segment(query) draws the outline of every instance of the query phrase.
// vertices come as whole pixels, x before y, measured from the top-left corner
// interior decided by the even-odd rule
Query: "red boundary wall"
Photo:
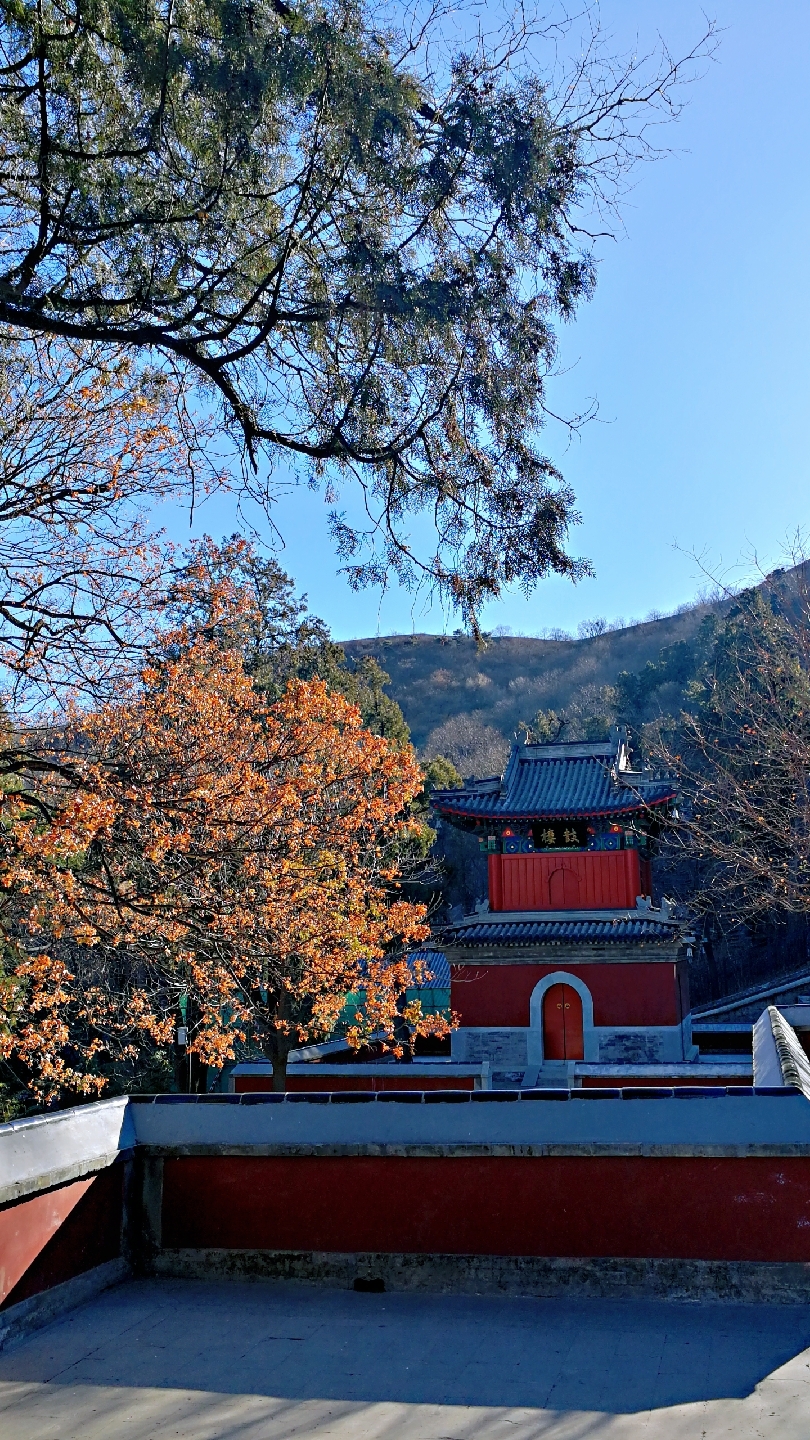
[[[810,1261],[810,1158],[612,1157],[182,1157],[164,1161],[162,1245],[167,1247],[588,1257],[634,1257],[750,1261]]]
[[[96,1175],[34,1195],[0,1209],[0,1309],[10,1306],[118,1257],[121,1253],[123,1166],[117,1164]]]

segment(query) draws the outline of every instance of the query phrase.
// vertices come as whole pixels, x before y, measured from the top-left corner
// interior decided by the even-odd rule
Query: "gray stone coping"
[[[0,1204],[11,1203],[33,1193],[68,1183],[104,1169],[129,1153],[136,1142],[135,1131],[128,1097],[124,1096],[0,1125]]]
[[[328,1095],[299,1094],[217,1097],[216,1102],[165,1097],[131,1105],[138,1146],[159,1154],[253,1154],[500,1155],[533,1156],[556,1154],[743,1155],[810,1155],[810,1105],[798,1091],[779,1088],[756,1093],[751,1086],[734,1090],[693,1087],[656,1093],[642,1087],[620,1091],[515,1091],[398,1093],[345,1092]]]

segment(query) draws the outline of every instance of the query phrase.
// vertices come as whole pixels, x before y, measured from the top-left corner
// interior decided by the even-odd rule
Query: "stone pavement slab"
[[[282,1284],[162,1280],[133,1282],[108,1292],[0,1355],[0,1435],[10,1440],[229,1440],[443,1440],[643,1440],[807,1440],[810,1435],[810,1306],[683,1304],[637,1301],[555,1300],[414,1294],[367,1294]]]

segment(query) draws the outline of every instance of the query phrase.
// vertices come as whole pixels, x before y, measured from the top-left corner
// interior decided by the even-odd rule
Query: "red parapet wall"
[[[810,1262],[810,1157],[745,1158],[608,1156],[480,1157],[225,1157],[175,1157],[164,1162],[162,1244],[168,1247],[344,1252],[421,1253]]]
[[[477,1103],[437,1105],[379,1104],[367,1093],[364,1105],[239,1103],[239,1097],[160,1096],[98,1103],[32,1121],[20,1147],[17,1126],[3,1127],[0,1149],[0,1341],[123,1276],[129,1265],[163,1274],[294,1274],[299,1259],[306,1278],[327,1278],[331,1257],[349,1257],[348,1282],[358,1257],[389,1256],[394,1284],[402,1256],[425,1257],[424,1276],[432,1273],[429,1257],[485,1257],[477,1273],[496,1278],[499,1257],[512,1257],[512,1280],[557,1258],[592,1286],[592,1261],[605,1260],[609,1278],[617,1260],[711,1262],[692,1282],[697,1299],[707,1278],[718,1296],[740,1276],[711,1267],[746,1262],[775,1267],[764,1279],[768,1295],[807,1293],[810,1273],[810,1111],[804,1095],[785,1089],[727,1096],[721,1089],[704,1097],[676,1095],[563,1104],[496,1095],[456,1096]],[[79,1178],[58,1184],[52,1164],[64,1162],[72,1139]],[[19,1198],[7,1198],[21,1185],[40,1187]],[[464,1282],[466,1260],[449,1269]],[[43,1309],[37,1296],[55,1290]]]
[[[489,856],[489,902],[491,911],[633,908],[639,894],[648,894],[650,890],[648,864],[642,864],[637,849],[596,852],[581,851],[508,855],[494,854]]]
[[[119,1256],[121,1252],[122,1196],[123,1166],[116,1165],[96,1175],[23,1199],[0,1210],[0,1310],[29,1298]]]

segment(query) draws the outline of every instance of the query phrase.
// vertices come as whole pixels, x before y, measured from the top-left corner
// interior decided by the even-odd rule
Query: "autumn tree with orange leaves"
[[[447,1020],[422,1014],[418,1002],[398,1013],[405,987],[427,979],[405,952],[427,935],[425,908],[398,897],[403,839],[420,827],[407,808],[424,783],[413,753],[363,729],[357,708],[318,681],[293,681],[281,699],[269,704],[250,683],[238,654],[199,637],[148,669],[123,700],[73,717],[43,776],[5,796],[7,847],[2,876],[7,898],[6,930],[16,932],[20,949],[1,1001],[2,1053],[23,1065],[37,1094],[102,1091],[112,1058],[133,1057],[143,1045],[169,1043],[181,994],[191,1003],[190,1052],[218,1067],[247,1039],[272,1061],[275,1088],[284,1088],[288,1050],[332,1032],[349,991],[366,996],[348,1038],[354,1046],[379,1033],[395,1048],[403,1017],[412,1034],[447,1033]]]
[[[122,675],[131,674],[150,648],[173,560],[155,525],[157,506],[168,498],[189,503],[226,480],[204,452],[212,437],[187,413],[185,381],[179,372],[158,371],[123,349],[45,337],[20,337],[0,328],[0,784],[5,789],[35,791],[36,777],[50,772],[54,760],[53,729],[67,696],[95,705],[114,692]],[[19,989],[13,973],[17,944],[14,930],[0,934],[0,988],[6,1004],[19,1005]],[[48,1015],[68,1003],[61,989],[52,995]],[[4,1111],[4,1085],[0,1083],[0,1112]]]
[[[424,846],[425,827],[407,809],[423,782],[403,732],[391,741],[367,734],[352,700],[331,694],[323,681],[260,692],[244,646],[222,642],[231,625],[244,627],[254,600],[226,574],[212,576],[207,615],[223,618],[225,628],[188,622],[166,635],[160,626],[199,578],[196,556],[179,569],[154,528],[155,505],[225,483],[201,452],[199,420],[186,424],[184,382],[91,346],[45,339],[23,343],[0,333],[0,662],[15,715],[0,741],[0,926],[0,1052],[15,1079],[41,1100],[131,1083],[172,1036],[182,997],[192,1016],[191,1052],[203,1063],[218,1064],[245,1043],[272,1058],[280,1085],[290,1047],[331,1031],[347,991],[362,986],[366,999],[350,1038],[355,1044],[371,1032],[401,1039],[400,996],[416,976],[402,957],[426,932],[422,909],[404,902],[397,888],[404,854]],[[404,1016],[406,1031],[442,1030],[416,1007]],[[311,642],[332,652],[316,623]]]

